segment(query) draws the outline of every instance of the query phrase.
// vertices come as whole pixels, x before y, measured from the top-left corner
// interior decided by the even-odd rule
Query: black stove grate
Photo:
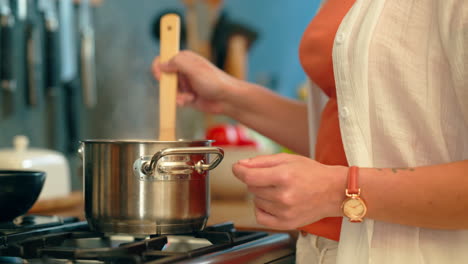
[[[3,236],[6,241],[6,245],[17,243],[25,240],[32,237],[40,237],[49,234],[55,234],[63,232],[82,231],[89,231],[87,222],[78,222],[74,223],[66,224],[31,230],[15,232],[8,235]]]
[[[27,215],[18,217],[12,221],[8,222],[0,222],[0,236],[7,235],[12,233],[23,232],[30,230],[36,230],[38,229],[59,226],[70,223],[79,222],[78,218],[72,217],[45,216],[37,215]]]
[[[78,222],[59,226],[51,227],[11,234],[0,240],[0,244],[5,244],[0,249],[0,256],[18,257],[26,260],[30,263],[59,263],[64,260],[74,260],[63,263],[139,263],[157,264],[162,263],[173,263],[217,252],[268,236],[267,232],[257,232],[237,231],[231,222],[209,227],[202,231],[191,233],[190,237],[206,239],[213,244],[184,252],[174,252],[162,251],[168,243],[168,236],[152,236],[147,239],[135,238],[108,237],[103,234],[90,231],[86,222]]]

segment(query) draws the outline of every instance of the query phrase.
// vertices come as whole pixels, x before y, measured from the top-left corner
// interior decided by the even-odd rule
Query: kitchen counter
[[[208,221],[208,225],[210,225],[228,221],[232,221],[237,228],[258,229],[263,229],[266,228],[256,223],[255,215],[254,210],[254,206],[252,200],[242,200],[238,201],[232,200],[212,200],[211,205],[211,211],[210,216]]]
[[[83,193],[80,191],[75,191],[66,196],[62,197],[38,200],[29,211],[28,214],[45,215],[68,216],[73,217],[77,217],[82,220],[84,220],[84,202]]]

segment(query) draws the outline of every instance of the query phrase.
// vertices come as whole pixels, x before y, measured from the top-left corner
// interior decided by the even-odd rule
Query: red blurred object
[[[251,146],[256,147],[257,145],[255,141],[248,137],[247,129],[245,127],[237,125],[237,126],[232,125],[228,124],[224,124],[218,125],[212,127],[207,130],[206,135],[206,139],[211,140],[216,140],[212,145],[217,146]]]
[[[237,137],[237,132],[234,126],[230,125],[226,125],[222,124],[224,125],[219,125],[209,128],[206,133],[206,139],[212,140],[216,141],[211,145],[218,146],[237,145],[238,135]]]
[[[248,137],[248,135],[247,128],[246,128],[243,126],[238,125],[235,127],[237,134],[237,146],[251,146],[256,147],[257,145],[255,141]]]

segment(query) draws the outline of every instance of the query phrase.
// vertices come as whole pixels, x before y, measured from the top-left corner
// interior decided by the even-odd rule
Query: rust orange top
[[[300,45],[299,56],[303,67],[309,78],[323,90],[329,99],[322,113],[316,144],[315,155],[317,161],[329,165],[348,165],[344,150],[339,127],[338,112],[335,82],[333,70],[332,53],[334,39],[339,26],[344,17],[355,2],[354,0],[328,0],[321,9],[309,25],[305,32]],[[342,217],[334,217],[332,218],[326,218],[298,229],[313,234],[338,241],[340,236]]]

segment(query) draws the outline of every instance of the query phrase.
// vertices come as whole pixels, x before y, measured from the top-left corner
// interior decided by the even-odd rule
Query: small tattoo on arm
[[[399,170],[402,171],[411,171],[411,172],[415,170],[414,168],[391,168],[391,170],[393,173],[397,173]],[[376,168],[376,170],[380,171],[384,171],[384,169],[380,168]]]
[[[392,172],[397,173],[399,169],[400,170],[403,170],[414,171],[414,168],[392,168]]]

